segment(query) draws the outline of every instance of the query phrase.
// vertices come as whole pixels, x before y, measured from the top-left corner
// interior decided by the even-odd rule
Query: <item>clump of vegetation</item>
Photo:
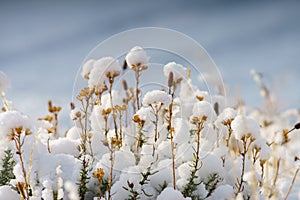
[[[17,196],[21,199],[33,198],[82,200],[91,198],[111,200],[120,199],[190,199],[194,200],[205,199],[236,199],[243,198],[288,199],[296,196],[295,188],[299,188],[299,152],[296,148],[299,144],[300,114],[294,110],[283,113],[278,113],[271,92],[264,84],[258,73],[252,72],[255,80],[258,84],[267,105],[266,109],[249,109],[243,104],[225,105],[225,96],[218,94],[211,94],[200,89],[191,79],[191,69],[174,62],[167,63],[163,67],[165,85],[161,85],[147,91],[143,89],[142,78],[151,66],[146,51],[140,47],[135,47],[122,57],[123,67],[116,58],[108,57],[88,61],[83,65],[81,75],[88,83],[79,92],[75,101],[71,103],[70,119],[75,123],[64,134],[58,127],[61,108],[48,101],[48,115],[36,121],[16,110],[0,90],[3,106],[0,116],[0,148],[4,153],[0,175],[0,191],[9,196]],[[127,74],[131,75],[132,82],[122,75]]]
[[[15,175],[13,173],[13,167],[15,166],[16,162],[13,157],[13,155],[12,150],[9,149],[4,151],[4,157],[2,159],[2,169],[0,171],[0,185],[9,185],[11,180],[15,178]]]

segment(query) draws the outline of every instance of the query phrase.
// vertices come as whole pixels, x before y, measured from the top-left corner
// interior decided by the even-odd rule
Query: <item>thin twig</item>
[[[295,173],[291,183],[288,189],[288,191],[284,199],[284,200],[288,200],[287,199],[292,189],[296,179],[299,171],[300,169],[300,168],[298,168]]]

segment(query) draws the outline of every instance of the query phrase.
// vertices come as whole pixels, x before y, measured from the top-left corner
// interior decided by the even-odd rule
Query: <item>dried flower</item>
[[[202,101],[204,100],[204,97],[202,96],[197,96],[199,95],[196,96],[197,100]]]
[[[102,110],[102,114],[103,116],[108,115],[112,112],[112,109],[110,108],[106,108],[108,109],[104,109]]]
[[[97,179],[101,179],[100,180],[104,177],[104,172],[103,168],[99,168],[93,173],[93,177]]]
[[[147,69],[148,57],[146,53],[143,48],[139,47],[140,46],[136,46],[132,48],[126,56],[125,60],[130,68],[135,71],[137,68],[141,70]]]
[[[111,139],[111,144],[113,148],[119,147],[122,143],[122,141],[120,139],[113,137]]]
[[[20,127],[16,127],[15,129],[15,133],[18,133],[16,134],[21,135],[23,130],[23,127],[21,125]]]

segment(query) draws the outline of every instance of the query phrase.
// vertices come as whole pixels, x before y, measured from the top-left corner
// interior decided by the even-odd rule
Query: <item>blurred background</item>
[[[7,91],[7,97],[14,102],[16,108],[34,117],[43,116],[47,113],[47,100],[52,99],[55,104],[63,106],[67,113],[72,96],[72,88],[77,72],[86,56],[96,45],[114,34],[133,28],[149,26],[170,28],[184,33],[193,38],[205,48],[215,62],[221,72],[223,79],[234,95],[240,95],[247,105],[255,107],[261,106],[262,102],[258,88],[250,74],[250,70],[254,69],[263,74],[263,80],[279,100],[279,110],[300,107],[299,77],[300,73],[300,19],[300,1],[223,1],[219,0],[201,1],[197,0],[147,1],[143,0],[121,1],[56,1],[0,1],[0,70],[6,73],[12,82],[12,88]]]

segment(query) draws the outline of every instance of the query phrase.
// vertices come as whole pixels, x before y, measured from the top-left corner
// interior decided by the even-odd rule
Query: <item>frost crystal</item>
[[[168,78],[171,71],[173,74],[173,79],[175,82],[181,79],[184,79],[186,76],[186,71],[188,70],[181,65],[174,62],[169,62],[169,63],[165,65],[163,71],[164,71],[164,75]]]
[[[148,62],[148,58],[149,59],[146,53],[143,48],[139,47],[140,46],[136,46],[132,48],[126,56],[126,58],[125,59],[128,65],[131,69],[138,66],[147,66]]]

